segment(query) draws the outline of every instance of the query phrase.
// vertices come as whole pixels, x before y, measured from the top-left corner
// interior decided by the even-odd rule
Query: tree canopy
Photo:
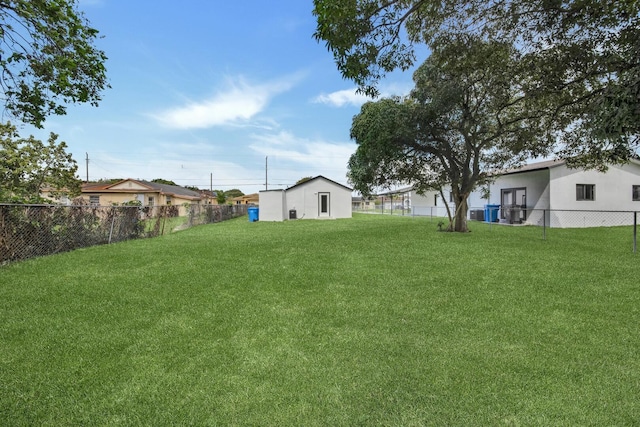
[[[231,190],[224,191],[224,196],[225,194],[226,198],[231,199],[237,197],[243,196],[244,194],[241,190],[237,189],[229,189]]]
[[[636,153],[639,142],[640,125],[640,0],[624,0],[605,2],[598,0],[518,0],[506,2],[499,0],[357,0],[347,2],[340,0],[314,0],[314,13],[317,18],[316,39],[325,42],[343,76],[354,81],[362,91],[370,95],[378,95],[377,83],[386,73],[397,69],[406,70],[416,62],[416,45],[425,44],[432,50],[451,35],[468,34],[517,46],[521,53],[528,84],[527,93],[548,96],[547,103],[555,102],[553,111],[564,124],[568,116],[574,120],[560,136],[557,154],[583,166],[599,167],[607,163],[624,162]]]
[[[223,190],[213,190],[213,191],[216,195],[216,200],[219,205],[225,204],[227,200],[228,196],[226,194]]]
[[[161,178],[158,178],[151,180],[151,182],[167,185],[177,186],[177,185],[174,181]]]
[[[307,177],[303,177],[296,181],[297,182],[293,185],[297,185],[303,183],[312,179],[314,178],[310,176],[305,176]]]
[[[62,115],[66,113],[66,105],[72,103],[88,103],[96,107],[101,99],[101,92],[108,87],[105,65],[106,54],[95,46],[98,33],[78,9],[76,0],[8,0],[0,2],[0,87],[6,113],[23,122],[40,128],[48,115]]]
[[[32,136],[28,138],[21,138],[13,124],[0,124],[0,202],[9,203],[36,203],[44,201],[41,196],[41,189],[46,188],[51,190],[49,194],[54,197],[65,196],[72,197],[80,194],[81,181],[76,176],[77,164],[66,151],[67,147],[65,141],[57,142],[58,135],[51,133],[46,144]]]
[[[472,36],[459,36],[439,45],[414,74],[415,87],[409,96],[382,99],[364,104],[360,112],[353,120],[351,136],[359,146],[350,159],[348,176],[355,189],[368,196],[376,187],[387,187],[393,184],[412,182],[419,192],[450,186],[456,207],[455,215],[450,215],[452,231],[466,231],[467,198],[476,187],[487,181],[490,172],[518,165],[528,157],[544,154],[554,145],[557,131],[547,119],[542,102],[524,96],[520,79],[511,78],[523,72],[518,53],[510,44],[484,41]]]

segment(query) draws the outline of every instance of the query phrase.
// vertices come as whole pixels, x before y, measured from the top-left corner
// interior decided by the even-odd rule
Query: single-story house
[[[376,208],[377,198],[373,197],[366,198],[361,196],[352,196],[352,211],[361,211],[366,212],[371,211],[375,211]]]
[[[438,190],[431,190],[427,191],[423,194],[418,194],[413,185],[384,192],[378,194],[378,197],[382,199],[382,204],[385,211],[404,209],[412,215],[419,216],[447,216],[447,212],[444,199],[442,200],[443,194],[447,199],[446,201],[452,213],[456,209],[452,194],[449,187],[443,189],[442,195]],[[470,194],[468,201],[468,206],[473,207],[477,206],[481,207],[488,201],[480,199],[480,192]]]
[[[489,187],[489,199],[478,188],[468,197],[469,219],[484,219],[486,205],[493,205],[499,221],[514,224],[546,225],[553,227],[581,227],[627,225],[633,224],[633,211],[640,211],[640,161],[632,160],[626,165],[610,165],[606,173],[595,170],[570,169],[563,160],[551,160],[531,164],[499,173]],[[429,191],[420,196],[413,187],[405,187],[378,194],[389,199],[384,204],[386,210],[397,207],[402,202],[412,215],[447,216],[440,191]],[[455,210],[450,188],[445,188],[443,192],[451,210]]]
[[[127,179],[114,183],[83,184],[80,196],[92,205],[110,205],[115,204],[120,205],[135,201],[140,202],[142,206],[154,206],[171,205],[178,206],[180,215],[186,215],[186,210],[182,204],[207,204],[216,203],[215,199],[206,194],[178,186],[157,183],[143,180]]]
[[[259,203],[259,194],[257,193],[251,193],[253,194],[244,195],[236,197],[232,199],[232,204],[237,205],[258,205]]]
[[[259,193],[260,200],[259,221],[282,221],[286,219],[325,219],[352,218],[352,208],[351,203],[352,189],[322,176],[318,176],[283,190],[264,190]]]
[[[640,161],[632,160],[626,165],[610,165],[605,173],[594,170],[570,169],[563,160],[553,160],[530,164],[516,169],[503,171],[489,187],[489,204],[500,205],[499,219],[504,222],[543,225],[543,212],[546,210],[545,224],[552,227],[585,227],[633,224],[633,211],[640,211]]]

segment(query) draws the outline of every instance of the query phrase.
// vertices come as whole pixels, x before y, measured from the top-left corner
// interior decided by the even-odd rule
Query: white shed
[[[286,219],[325,219],[352,218],[352,189],[322,176],[315,177],[284,190],[265,190],[259,192],[259,221],[282,221]]]

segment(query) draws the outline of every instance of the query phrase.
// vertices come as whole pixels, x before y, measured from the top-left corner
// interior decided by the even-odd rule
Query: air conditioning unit
[[[471,210],[470,213],[470,219],[473,220],[480,221],[484,221],[484,210]]]

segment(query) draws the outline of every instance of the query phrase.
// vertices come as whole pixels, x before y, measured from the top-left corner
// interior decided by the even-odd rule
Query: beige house
[[[253,193],[251,194],[245,195],[233,198],[231,202],[235,205],[258,205],[259,203],[259,194],[257,193]]]
[[[216,199],[205,193],[188,189],[183,187],[157,183],[143,180],[126,179],[115,183],[107,184],[103,183],[93,184],[83,184],[81,197],[94,206],[119,204],[120,205],[132,202],[140,202],[142,206],[156,206],[171,205],[178,206],[180,215],[186,215],[184,204],[209,204],[216,203]]]

